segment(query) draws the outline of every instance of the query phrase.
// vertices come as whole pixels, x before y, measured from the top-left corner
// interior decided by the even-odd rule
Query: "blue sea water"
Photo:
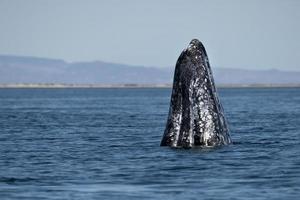
[[[300,195],[300,88],[287,88],[253,89],[219,89],[219,95],[228,119],[234,144],[226,147],[207,149],[174,149],[159,146],[164,129],[169,107],[171,89],[0,89],[0,199],[146,199],[298,199]]]

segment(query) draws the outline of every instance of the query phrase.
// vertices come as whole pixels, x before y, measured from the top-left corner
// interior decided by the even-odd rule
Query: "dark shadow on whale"
[[[210,147],[231,144],[231,140],[227,123],[222,106],[218,97],[213,78],[206,51],[202,43],[198,39],[193,39],[185,50],[180,55],[176,64],[174,76],[174,80],[168,118],[164,134],[161,142],[161,146],[166,146],[187,148],[198,147]]]

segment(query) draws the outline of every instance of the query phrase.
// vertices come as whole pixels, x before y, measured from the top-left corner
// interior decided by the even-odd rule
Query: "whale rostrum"
[[[198,39],[193,39],[185,50],[184,49],[177,61],[175,69],[173,86],[169,111],[167,122],[163,137],[161,142],[161,146],[165,146],[189,148],[197,146],[213,146],[226,145],[231,143],[231,140],[227,123],[221,103],[218,97],[213,78],[206,51],[202,43]]]

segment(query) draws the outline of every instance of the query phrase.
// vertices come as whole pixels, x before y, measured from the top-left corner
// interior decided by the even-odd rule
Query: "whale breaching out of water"
[[[213,146],[226,145],[232,143],[230,136],[228,127],[224,112],[216,91],[213,78],[206,51],[202,43],[198,39],[193,39],[185,50],[181,54],[178,59],[175,67],[174,80],[168,118],[164,134],[161,142],[161,146],[165,146],[189,148],[200,146]]]

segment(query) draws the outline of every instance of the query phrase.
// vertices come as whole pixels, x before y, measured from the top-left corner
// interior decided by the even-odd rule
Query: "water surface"
[[[223,148],[182,150],[159,146],[169,109],[170,89],[0,89],[0,199],[146,199],[298,199],[300,191],[300,89],[293,88],[277,89],[220,89],[219,94],[229,122],[232,138],[235,144]]]

